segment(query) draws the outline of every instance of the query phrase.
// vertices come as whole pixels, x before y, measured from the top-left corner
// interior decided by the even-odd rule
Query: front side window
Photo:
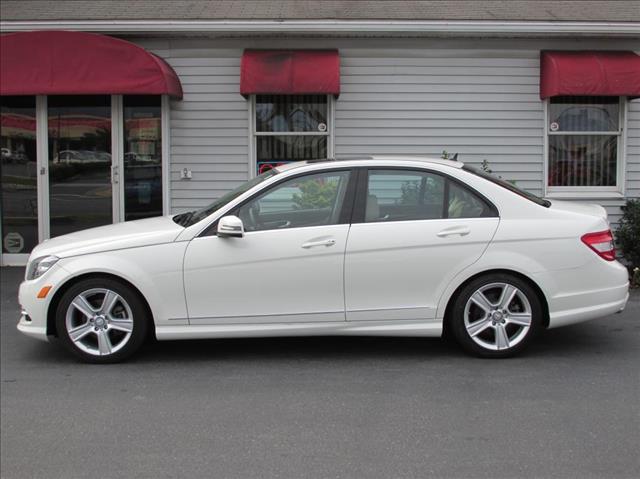
[[[492,209],[485,201],[472,191],[456,182],[439,174],[426,172],[405,170],[370,170],[368,177],[367,197],[365,211],[365,222],[377,222],[423,220],[454,218],[470,218],[495,216]]]
[[[621,101],[619,97],[597,97],[555,97],[550,99],[548,107],[547,129],[548,139],[548,185],[550,192],[600,189],[614,191],[618,188],[618,175],[620,167],[618,163],[621,133]]]
[[[350,171],[333,171],[297,177],[282,183],[246,203],[238,209],[237,214],[242,220],[246,231],[258,231],[338,224],[343,203],[350,175]]]
[[[259,184],[274,176],[279,173],[277,169],[272,169],[244,183],[227,193],[217,200],[201,209],[179,214],[173,217],[173,221],[182,226],[189,227],[204,219]]]
[[[330,102],[328,95],[255,95],[254,136],[257,175],[277,166],[295,161],[321,159],[325,159],[329,156],[330,140],[329,116],[330,110]]]

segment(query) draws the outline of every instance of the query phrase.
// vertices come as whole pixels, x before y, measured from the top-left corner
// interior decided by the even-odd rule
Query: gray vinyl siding
[[[246,100],[239,94],[239,77],[241,49],[219,49],[213,57],[210,51],[199,51],[172,48],[170,57],[166,58],[181,79],[184,95],[182,101],[171,101],[171,181],[172,211],[180,211],[197,208],[206,205],[248,179],[248,112]],[[191,169],[193,177],[190,181],[181,180],[180,173],[183,168]]]
[[[211,48],[211,41],[173,40],[139,40],[135,42],[156,53],[173,67],[181,81],[184,95],[182,100],[171,100],[170,123],[170,176],[171,212],[180,212],[205,206],[247,180],[249,176],[249,129],[247,100],[239,94],[241,46],[230,48]],[[183,180],[180,175],[183,167],[192,171],[192,180]]]
[[[627,136],[626,159],[627,163],[626,174],[626,196],[629,198],[640,198],[640,99],[629,101],[628,106],[627,129]]]
[[[537,194],[542,194],[543,119],[544,111],[539,96],[539,51],[513,51],[505,58],[505,51],[485,50],[466,49],[389,49],[370,51],[359,49],[341,49],[341,96],[336,104],[335,125],[335,155],[398,154],[441,156],[442,152],[457,153],[462,161],[478,165],[486,159],[494,172]]]
[[[541,49],[566,48],[632,50],[632,43],[622,40],[586,40],[577,45],[569,40],[492,40],[328,39],[296,39],[294,48],[336,48],[340,51],[341,71],[341,94],[335,103],[334,143],[336,156],[382,154],[441,155],[442,151],[459,154],[460,160],[477,165],[486,159],[495,173],[537,194],[543,194],[544,168],[544,105],[539,96],[539,53]],[[139,39],[135,41],[165,59],[176,71],[182,82],[185,98],[171,102],[170,122],[171,128],[171,210],[178,212],[203,206],[248,179],[250,173],[248,101],[239,94],[240,60],[244,48],[292,48],[291,39],[175,39]],[[640,197],[640,100],[628,102],[625,196]],[[623,199],[594,199],[581,200],[605,205],[613,224],[619,220]],[[194,177],[190,180],[180,180],[180,170],[190,168]]]

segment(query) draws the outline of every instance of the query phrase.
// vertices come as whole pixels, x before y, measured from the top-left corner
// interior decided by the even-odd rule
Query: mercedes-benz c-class
[[[44,241],[32,251],[18,297],[23,311],[17,329],[40,340],[53,337],[86,362],[114,362],[127,358],[152,336],[160,340],[203,338],[333,335],[453,336],[467,352],[486,357],[505,357],[521,351],[540,331],[604,316],[624,309],[628,296],[628,273],[617,260],[606,211],[600,206],[538,198],[510,183],[455,161],[406,157],[382,157],[335,161],[297,162],[275,168],[247,182],[201,210],[90,229]]]

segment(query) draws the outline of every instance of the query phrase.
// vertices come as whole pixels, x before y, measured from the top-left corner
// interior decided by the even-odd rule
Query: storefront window
[[[549,187],[578,187],[585,188],[602,187],[614,189],[617,185],[619,140],[621,136],[620,113],[621,109],[619,97],[555,97],[550,100],[548,110],[548,123],[547,127],[549,148],[549,166],[548,183]]]
[[[161,102],[159,96],[125,96],[123,100],[124,108],[124,142],[125,220],[132,220],[162,215],[162,151],[161,128]]]
[[[295,161],[327,158],[329,149],[330,132],[329,123],[329,106],[328,95],[256,95],[255,100],[255,139],[257,175],[278,165]]]
[[[112,163],[111,152],[111,109],[109,96],[49,96],[48,101],[49,190],[50,237],[54,237],[80,230],[112,223],[113,219],[111,172]]]
[[[8,97],[2,96],[0,106],[0,143],[1,151],[0,166],[1,188],[0,203],[2,242],[2,252],[12,254],[28,254],[38,242],[38,211],[37,188],[36,137],[35,97]]]

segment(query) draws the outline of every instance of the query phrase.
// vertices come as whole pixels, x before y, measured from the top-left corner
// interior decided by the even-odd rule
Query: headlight
[[[59,259],[58,257],[54,256],[45,256],[37,258],[30,263],[27,269],[26,279],[31,280],[35,279],[41,276],[49,270]]]

